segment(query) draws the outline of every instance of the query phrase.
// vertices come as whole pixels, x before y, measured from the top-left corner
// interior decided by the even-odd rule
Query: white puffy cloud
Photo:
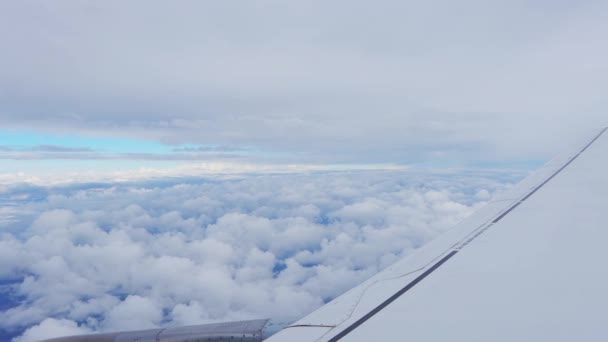
[[[135,325],[139,329],[145,329],[158,327],[163,317],[162,310],[154,300],[136,295],[130,295],[125,299],[107,312],[104,324],[107,329],[119,331],[134,329]]]
[[[26,330],[22,336],[14,339],[15,342],[36,342],[45,339],[56,337],[76,335],[90,333],[91,331],[85,327],[79,325],[73,321],[65,319],[57,319],[49,318],[36,325]]]
[[[468,215],[496,192],[521,177],[520,173],[498,172],[451,172],[440,174],[397,171],[358,171],[218,176],[119,183],[71,184],[47,187],[12,184],[3,188],[16,219],[0,224],[0,280],[3,284],[0,317],[0,329],[22,335],[20,342],[38,338],[42,332],[55,331],[59,334],[146,328],[252,318],[273,317],[286,321],[295,320],[419,247]],[[28,192],[31,196],[11,196]]]

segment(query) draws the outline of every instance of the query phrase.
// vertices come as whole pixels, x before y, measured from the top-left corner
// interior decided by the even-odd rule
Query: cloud
[[[31,151],[42,152],[89,152],[93,151],[93,149],[86,147],[69,147],[53,145],[37,145],[39,146],[34,146],[30,148]]]
[[[163,314],[161,310],[155,302],[148,298],[130,295],[126,299],[115,306],[108,312],[105,320],[105,324],[109,330],[119,331],[132,330],[132,327],[138,327],[142,329],[154,328],[158,326],[163,318]]]
[[[79,326],[76,322],[65,319],[57,319],[49,318],[36,325],[28,329],[21,337],[14,339],[15,342],[34,342],[55,337],[78,335],[90,333],[91,331],[85,327]]]
[[[253,163],[237,161],[212,161],[183,164],[177,166],[124,168],[118,167],[113,167],[109,170],[97,170],[95,166],[82,169],[82,164],[68,164],[68,160],[63,160],[62,165],[74,166],[73,169],[60,168],[56,170],[50,170],[39,168],[25,172],[0,173],[0,193],[8,192],[7,184],[23,184],[27,187],[34,185],[46,186],[51,185],[77,183],[122,182],[154,179],[163,182],[171,178],[181,178],[222,175],[227,178],[247,174],[290,173],[336,171],[364,171],[383,170],[387,171],[406,170],[410,167],[405,165],[384,164],[345,165],[333,164],[275,164]],[[23,193],[13,186],[10,190],[10,196],[31,196],[31,193]],[[36,191],[44,192],[45,188],[35,188]],[[31,187],[28,191],[35,191]]]
[[[2,145],[0,147],[0,151],[7,152],[67,152],[65,153],[74,152],[92,152],[93,149],[86,147],[71,147],[52,145],[47,145],[25,146],[16,146]]]
[[[246,151],[247,149],[243,147],[235,146],[221,145],[219,146],[206,146],[186,147],[174,148],[173,151],[176,152],[233,152]]]
[[[76,183],[43,186],[5,185],[4,194],[29,194],[13,203],[13,219],[0,224],[0,280],[3,284],[0,329],[22,335],[22,341],[28,341],[47,331],[54,331],[58,334],[145,328],[267,317],[288,321],[299,318],[427,242],[472,212],[495,193],[521,177],[521,172],[463,172],[433,173],[409,171],[375,171],[317,172],[305,173],[233,175],[212,175],[202,178],[178,178],[130,182]]]
[[[142,161],[187,161],[216,160],[245,159],[245,156],[231,153],[213,152],[194,151],[186,153],[188,151],[174,151],[174,153],[145,153],[141,152],[127,153],[110,153],[95,151],[91,149],[74,149],[59,147],[51,149],[47,147],[40,149],[36,147],[29,149],[21,149],[5,150],[5,152],[0,154],[0,159],[19,160],[54,160],[58,159],[69,160],[111,160]]]
[[[602,43],[608,29],[604,15],[607,4],[598,1],[560,2],[500,2],[462,1],[456,6],[450,1],[419,2],[386,0],[374,6],[362,1],[313,1],[298,5],[271,0],[263,5],[186,1],[179,6],[147,1],[88,3],[61,1],[53,6],[42,6],[33,0],[0,4],[0,45],[4,53],[0,67],[0,120],[2,127],[106,137],[133,137],[175,145],[248,146],[289,162],[324,162],[397,163],[434,160],[439,156],[452,162],[545,159],[570,141],[568,137],[589,128],[605,124],[606,104],[602,90],[608,77],[606,45]]]

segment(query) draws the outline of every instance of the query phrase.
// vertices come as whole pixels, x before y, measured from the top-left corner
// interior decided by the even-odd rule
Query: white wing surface
[[[605,129],[573,151],[555,159],[524,180],[509,193],[493,201],[457,226],[411,255],[383,271],[270,338],[269,342],[348,341],[599,341],[608,340],[608,200],[608,134]]]

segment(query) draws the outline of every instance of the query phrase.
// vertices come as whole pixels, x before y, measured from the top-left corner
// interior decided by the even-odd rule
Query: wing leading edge
[[[513,190],[490,203],[457,226],[411,255],[383,271],[270,338],[270,342],[339,341],[399,340],[408,339],[423,341],[484,341],[543,340],[552,341],[597,340],[608,336],[608,271],[604,264],[608,227],[603,216],[608,207],[608,135],[605,128],[577,149],[556,158],[516,186]]]

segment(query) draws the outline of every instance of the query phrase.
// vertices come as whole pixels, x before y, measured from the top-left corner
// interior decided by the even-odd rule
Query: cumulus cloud
[[[36,342],[45,339],[56,337],[76,335],[90,333],[91,331],[85,327],[79,326],[76,322],[65,319],[57,319],[49,318],[30,328],[21,336],[12,340],[16,342]]]
[[[9,184],[2,191],[13,211],[13,219],[0,223],[0,280],[3,285],[0,318],[0,329],[22,335],[14,342],[24,342],[53,335],[132,329],[268,317],[291,321],[304,315],[422,245],[474,211],[495,193],[521,177],[518,172],[457,172],[438,174],[409,171],[357,171],[215,176],[131,182],[120,182],[40,186]]]
[[[130,295],[125,299],[107,312],[104,324],[110,329],[119,331],[126,330],[132,330],[134,326],[143,329],[158,327],[163,317],[162,309],[152,299],[134,295]]]

